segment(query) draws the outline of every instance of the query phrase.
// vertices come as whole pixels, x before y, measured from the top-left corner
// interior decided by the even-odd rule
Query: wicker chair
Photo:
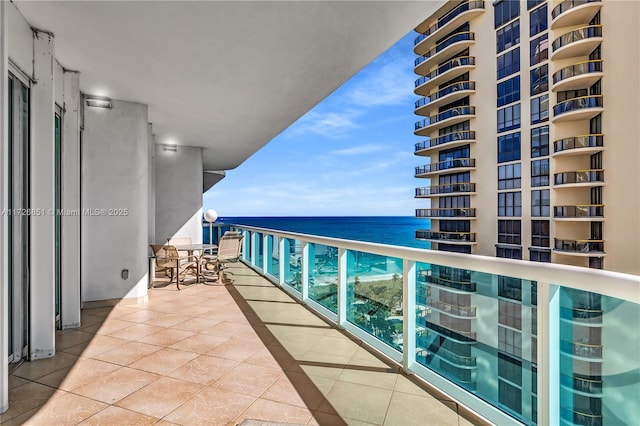
[[[182,256],[181,257],[174,245],[151,245],[156,258],[156,266],[161,269],[166,269],[169,273],[171,283],[175,275],[177,289],[180,290],[179,284],[181,280],[183,281],[187,274],[192,271],[195,271],[197,277],[198,270],[198,266],[196,262]],[[153,283],[151,287],[156,287]]]
[[[244,236],[239,233],[226,232],[218,242],[218,246],[217,253],[213,255],[202,255],[202,270],[204,275],[214,275],[217,282],[226,284],[230,284],[234,281],[229,280],[225,280],[224,267],[225,262],[237,262],[241,254],[241,253]]]

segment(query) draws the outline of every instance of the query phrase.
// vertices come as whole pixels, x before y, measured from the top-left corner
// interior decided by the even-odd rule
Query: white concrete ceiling
[[[84,92],[148,104],[150,120],[159,143],[173,141],[180,145],[203,146],[204,150],[204,170],[228,170],[236,167],[388,48],[444,3],[440,1],[240,1],[233,2],[149,1],[117,2],[113,1],[15,1],[16,5],[32,26],[55,33],[56,57],[65,68],[81,71],[81,88]]]

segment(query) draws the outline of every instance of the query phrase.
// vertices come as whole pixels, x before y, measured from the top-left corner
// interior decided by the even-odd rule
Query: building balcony
[[[416,239],[431,241],[436,242],[445,242],[449,244],[462,244],[467,245],[476,243],[476,234],[469,232],[448,232],[426,231],[422,231],[418,230],[416,233]]]
[[[416,79],[414,93],[419,95],[426,96],[439,84],[453,79],[475,68],[475,57],[471,56],[464,56],[455,58],[441,65],[436,69],[428,74]]]
[[[592,118],[604,111],[602,95],[593,95],[574,98],[560,102],[553,107],[553,115],[552,122],[572,121],[581,120],[587,120]]]
[[[554,73],[552,78],[553,80],[552,91],[565,91],[583,89],[591,86],[604,76],[601,60],[591,60],[578,63],[564,68]]]
[[[561,410],[561,418],[563,421],[572,425],[583,426],[603,426],[603,415],[592,412],[573,410],[563,407]]]
[[[562,385],[567,389],[580,392],[584,394],[589,394],[589,396],[595,396],[597,397],[602,396],[602,389],[603,381],[600,379],[592,379],[584,377],[576,376],[570,376],[565,374],[561,374],[560,380]]]
[[[575,307],[571,308],[567,307],[560,307],[560,316],[564,320],[589,326],[601,326],[603,313],[602,309],[586,307]]]
[[[438,150],[443,148],[448,149],[476,142],[475,131],[464,130],[466,131],[459,131],[439,136],[435,138],[428,138],[421,142],[415,144],[415,148],[414,155],[428,155],[435,150]]]
[[[552,11],[551,16],[552,18],[550,28],[555,29],[580,25],[587,25],[600,9],[602,4],[601,0],[566,0],[555,7]]]
[[[560,340],[560,351],[563,353],[573,355],[581,358],[596,359],[602,359],[603,351],[603,346],[600,344],[595,344],[581,341],[577,341],[571,342]]]
[[[459,306],[446,303],[441,301],[428,298],[426,301],[428,305],[434,309],[445,313],[448,315],[461,317],[468,318],[476,318],[476,307]]]
[[[470,219],[475,218],[476,214],[476,208],[432,208],[430,209],[416,209],[416,218],[435,218],[458,219]],[[422,230],[417,232],[423,232]]]
[[[443,127],[449,126],[468,120],[475,117],[475,106],[461,106],[449,109],[415,123],[414,128],[414,135],[427,136],[432,132]]]
[[[444,34],[475,18],[484,12],[484,1],[467,1],[454,8],[437,19],[437,22],[427,27],[433,20],[427,20],[416,27],[416,31],[421,33],[414,39],[414,52],[419,55],[422,55],[434,47],[436,43],[437,36]]]
[[[578,205],[558,206],[554,206],[554,220],[559,221],[585,221],[604,220],[604,205],[597,204],[595,205]]]
[[[415,177],[425,177],[450,171],[465,170],[475,169],[475,158],[458,158],[430,164],[415,168]]]
[[[447,326],[439,324],[432,323],[428,321],[426,323],[426,327],[445,337],[449,338],[461,343],[476,343],[476,332],[470,331],[456,330]]]
[[[459,32],[442,41],[434,48],[423,55],[415,59],[414,64],[415,65],[414,72],[420,75],[425,75],[433,66],[449,57],[455,56],[467,48],[475,44],[475,36],[473,32]]]
[[[554,174],[554,186],[558,188],[592,187],[597,186],[604,186],[604,170],[600,169],[594,169],[592,170],[582,170],[558,173]]]
[[[606,255],[604,248],[604,240],[574,240],[560,239],[554,238],[554,253],[573,256],[601,257]]]
[[[600,134],[590,134],[586,135],[582,135],[558,140],[554,142],[554,152],[551,156],[572,155],[589,155],[604,150],[603,143],[604,135]]]
[[[550,60],[556,60],[574,57],[587,56],[603,41],[602,32],[602,27],[599,25],[589,25],[574,30],[562,35],[553,41],[552,46],[552,52],[550,56]]]
[[[457,280],[445,278],[444,277],[434,276],[429,273],[424,273],[424,272],[419,275],[418,279],[423,281],[430,285],[434,285],[439,287],[447,291],[457,290],[464,294],[468,293],[472,293],[476,291],[476,283],[470,280]]]
[[[426,198],[444,196],[452,194],[460,195],[467,194],[475,194],[475,183],[458,183],[454,184],[446,184],[417,188],[415,190],[415,198]]]
[[[431,352],[432,355],[448,362],[449,363],[458,367],[468,367],[472,368],[477,366],[477,357],[473,356],[468,357],[457,354],[441,346],[434,352]]]
[[[435,92],[415,102],[415,109],[414,113],[418,115],[427,115],[436,108],[463,98],[471,94],[475,93],[475,82],[471,81],[460,81],[441,88]]]

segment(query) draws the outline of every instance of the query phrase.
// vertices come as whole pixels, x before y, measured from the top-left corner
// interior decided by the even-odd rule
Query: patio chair
[[[167,244],[173,246],[188,245],[192,245],[192,239],[189,237],[172,237],[167,240]],[[197,261],[197,257],[201,254],[199,252],[195,252],[195,257],[191,256],[188,260],[193,261]],[[184,257],[188,257],[188,252],[183,250],[179,250],[180,256]]]
[[[170,274],[170,282],[172,282],[175,275],[177,289],[180,290],[180,280],[184,281],[186,275],[190,272],[195,271],[197,278],[198,271],[198,267],[197,263],[188,259],[180,255],[175,247],[171,245],[164,245],[156,252],[154,248],[154,252],[156,255],[156,265],[160,267],[169,270]]]
[[[234,262],[238,261],[241,254],[242,244],[244,236],[237,233],[225,233],[218,242],[218,246],[217,253],[213,255],[203,255],[202,258],[203,263],[202,267],[203,275],[215,274],[215,280],[218,282],[228,284],[232,283],[232,281],[228,279],[225,283],[224,264],[226,262]]]

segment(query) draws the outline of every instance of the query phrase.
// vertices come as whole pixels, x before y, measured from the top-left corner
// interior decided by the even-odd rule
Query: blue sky
[[[420,203],[413,198],[414,188],[423,184],[413,177],[414,166],[423,164],[420,158],[413,155],[413,145],[421,140],[412,133],[415,120],[413,104],[417,98],[413,93],[414,82],[417,77],[413,72],[414,55],[412,50],[415,33],[411,32],[314,108],[234,170],[227,171],[227,176],[203,196],[203,209],[213,208],[222,216],[369,216],[388,215],[411,216]]]

